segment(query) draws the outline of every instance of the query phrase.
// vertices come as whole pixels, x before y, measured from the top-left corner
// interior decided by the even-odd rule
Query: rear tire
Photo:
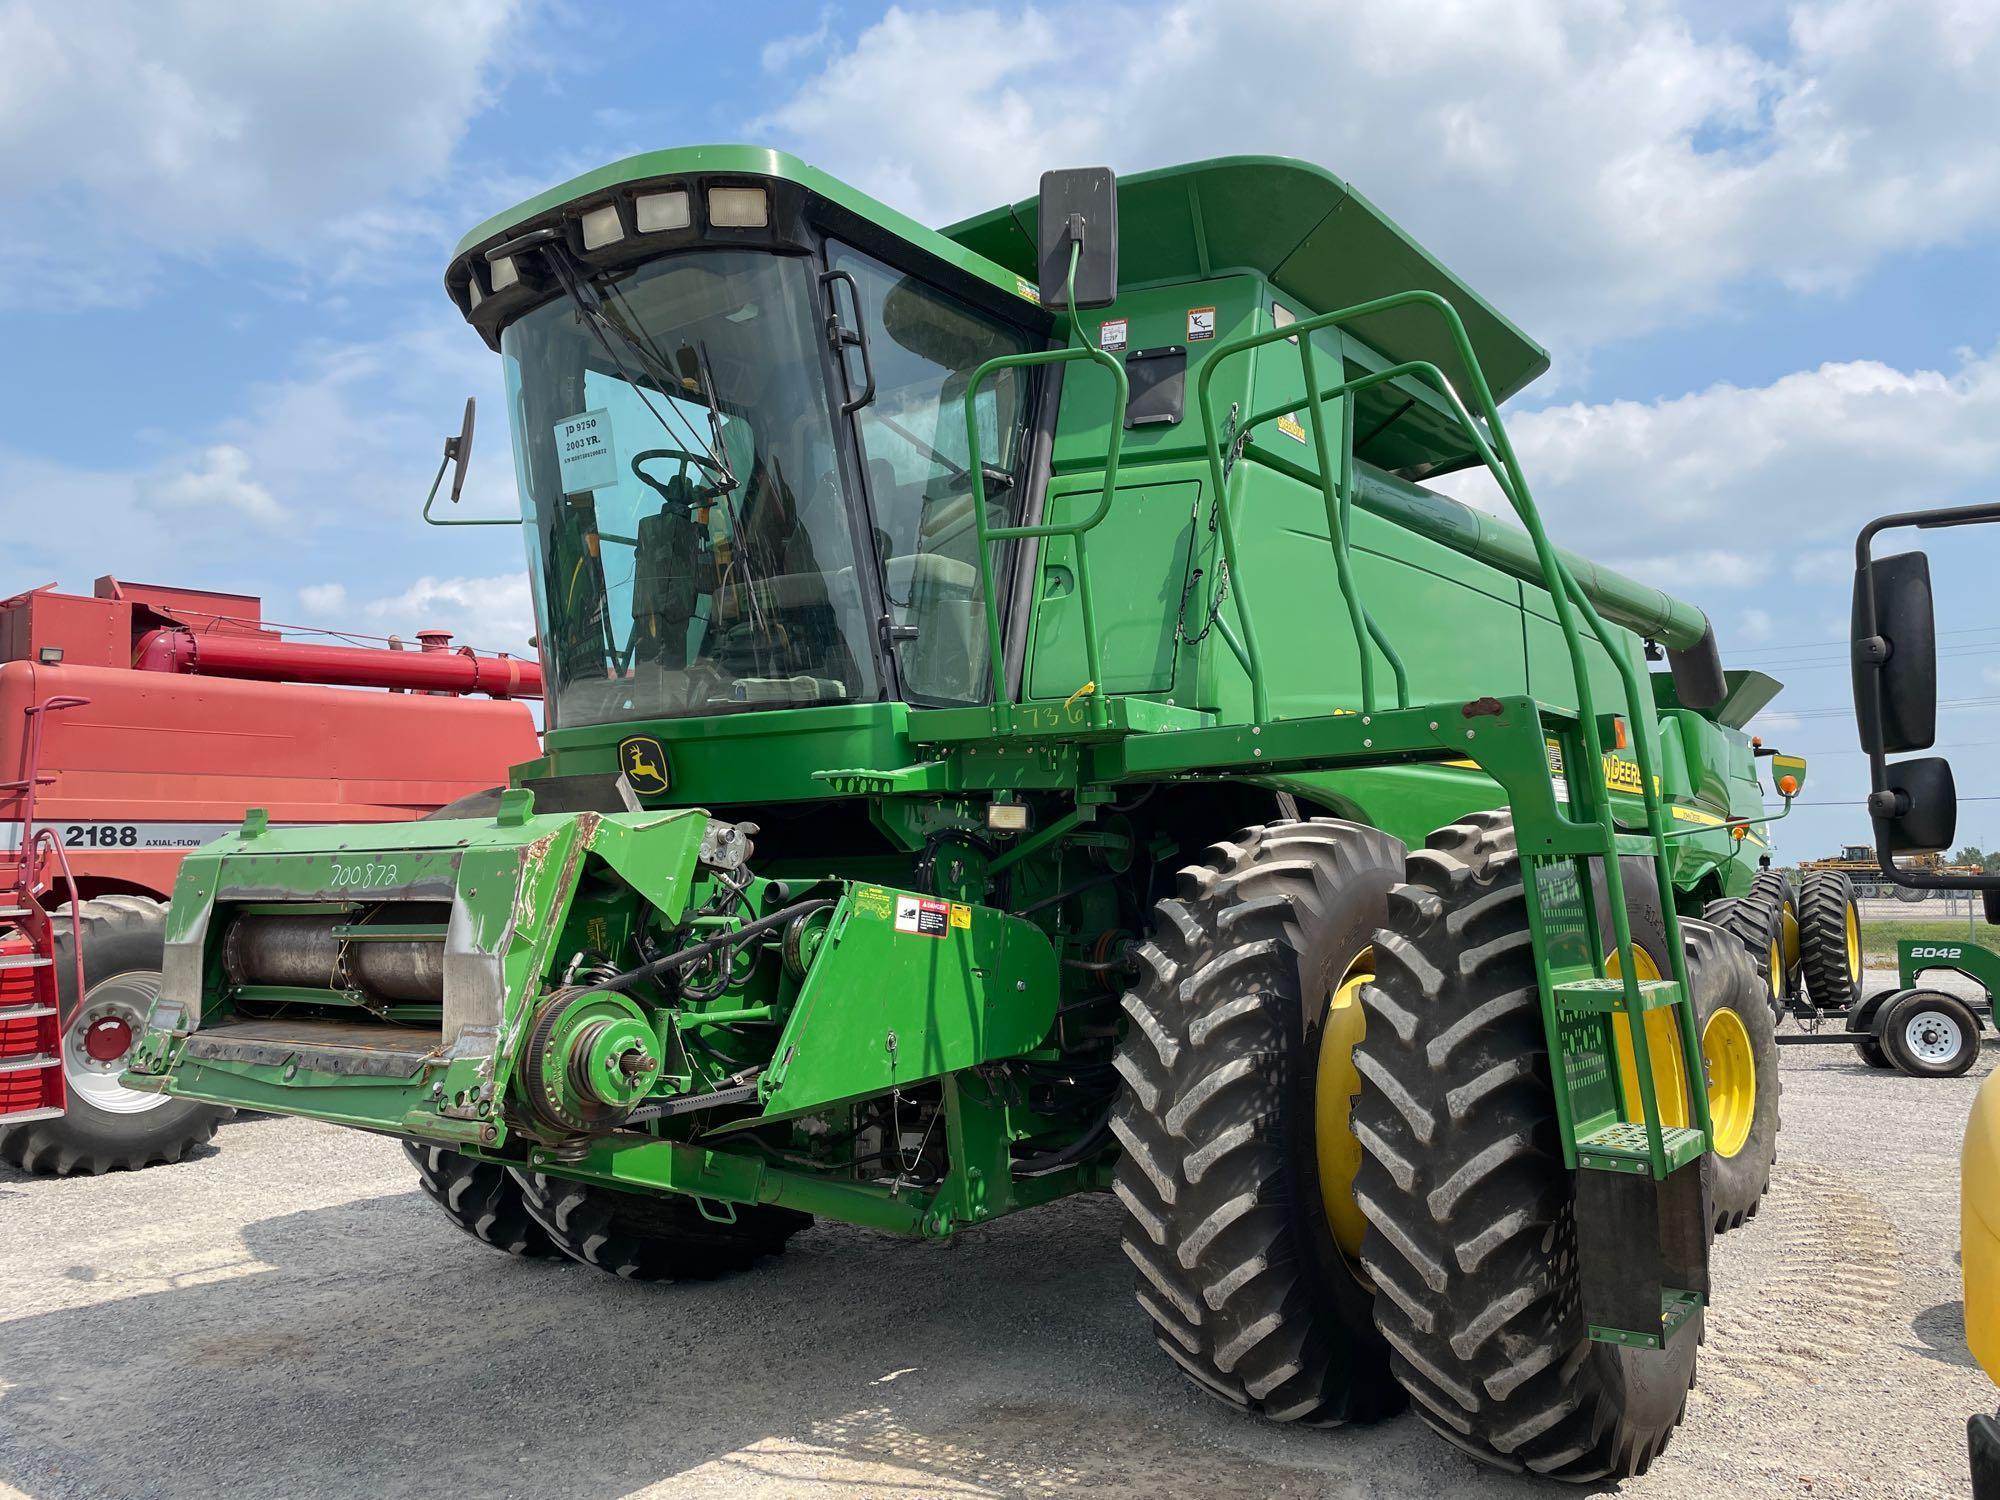
[[[1980,1045],[1979,1022],[1972,1010],[1956,997],[1940,991],[1912,990],[1884,1006],[1877,1035],[1886,1058],[1899,1072],[1918,1077],[1957,1077],[1969,1070],[1977,1058]]]
[[[1581,1309],[1575,1242],[1573,1174],[1564,1168],[1522,874],[1510,818],[1486,812],[1439,831],[1407,861],[1407,882],[1391,893],[1389,927],[1377,937],[1377,981],[1361,991],[1367,1026],[1356,1060],[1365,1083],[1353,1115],[1363,1154],[1356,1192],[1369,1223],[1362,1261],[1376,1284],[1375,1319],[1391,1347],[1391,1366],[1426,1421],[1446,1438],[1487,1463],[1578,1482],[1644,1473],[1683,1416],[1703,1320],[1693,1316],[1663,1351],[1640,1351],[1589,1340]]]
[[[1797,993],[1799,987],[1801,958],[1797,898],[1792,884],[1781,871],[1767,867],[1759,870],[1750,887],[1749,895],[1776,907],[1779,913],[1783,952],[1785,964],[1784,993],[1788,999]]]
[[[1782,912],[1775,902],[1754,893],[1748,896],[1710,901],[1704,908],[1700,920],[1727,933],[1739,943],[1749,957],[1760,982],[1774,1021],[1782,1016],[1789,991],[1784,974]]]
[[[1709,1079],[1713,1152],[1708,1164],[1713,1223],[1717,1235],[1734,1230],[1756,1214],[1769,1184],[1777,1152],[1782,1087],[1773,1017],[1766,1002],[1765,984],[1738,943],[1721,930],[1700,921],[1682,922],[1689,981]],[[1740,1079],[1743,1069],[1737,1050],[1747,1050],[1752,1082],[1748,1119],[1732,1119],[1728,1102],[1736,1096],[1730,1080]]]
[[[126,1089],[116,1082],[124,1054],[101,1056],[105,1036],[124,1035],[128,1050],[142,1034],[161,980],[166,906],[150,898],[116,895],[86,901],[77,910],[83,957],[85,994],[77,996],[70,907],[52,913],[54,970],[64,1028],[63,1048],[68,1100],[64,1116],[0,1129],[0,1162],[38,1175],[89,1175],[179,1161],[212,1138],[229,1110],[202,1103]]]
[[[514,1256],[533,1259],[563,1258],[552,1239],[526,1211],[520,1186],[506,1167],[463,1155],[442,1146],[406,1139],[403,1146],[417,1170],[422,1190],[454,1225],[480,1242]]]
[[[1855,1003],[1860,995],[1859,910],[1852,884],[1844,873],[1837,871],[1809,871],[1803,876],[1799,893],[1801,964],[1806,988],[1813,1005],[1822,1009],[1847,1009]]]
[[[1370,827],[1323,818],[1248,827],[1178,874],[1178,894],[1157,904],[1154,936],[1137,952],[1142,977],[1123,1000],[1131,1023],[1115,1063],[1125,1085],[1112,1124],[1122,1149],[1113,1187],[1127,1210],[1123,1247],[1137,1269],[1136,1294],[1161,1347],[1203,1392],[1273,1419],[1327,1423],[1375,1420],[1404,1404],[1371,1317],[1371,1295],[1336,1239],[1321,1182],[1318,1133],[1321,1053],[1339,994],[1340,1036],[1350,1046],[1359,974],[1404,863],[1401,843]],[[1343,1103],[1359,1081],[1336,1054],[1327,1077]],[[1354,1250],[1365,1232],[1349,1188],[1344,1200]]]
[[[734,1205],[734,1223],[718,1223],[704,1216],[694,1199],[678,1194],[633,1193],[517,1169],[508,1169],[520,1186],[525,1209],[562,1254],[627,1279],[645,1282],[708,1280],[783,1252],[789,1237],[812,1224],[809,1215],[767,1205]]]

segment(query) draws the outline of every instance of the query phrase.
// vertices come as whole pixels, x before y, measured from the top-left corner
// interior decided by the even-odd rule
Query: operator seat
[[[641,518],[637,525],[632,598],[634,657],[672,670],[685,670],[690,664],[690,628],[702,588],[703,530],[692,515],[704,498],[687,476],[679,474],[664,485],[665,502],[657,513]]]

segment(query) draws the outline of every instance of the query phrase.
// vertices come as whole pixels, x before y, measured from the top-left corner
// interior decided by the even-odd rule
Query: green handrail
[[[1130,382],[1122,363],[1086,339],[1075,306],[1073,281],[1081,246],[1073,244],[1066,286],[1072,331],[1078,343],[1063,348],[1001,356],[986,361],[975,370],[964,396],[978,555],[996,703],[1015,701],[1003,683],[1002,637],[990,555],[992,542],[1070,536],[1076,548],[1076,576],[1088,681],[1077,690],[1087,701],[1086,714],[1094,728],[1108,723],[1085,536],[1107,517],[1114,498]],[[980,450],[976,401],[981,385],[992,374],[1003,369],[1079,361],[1097,362],[1112,374],[1116,393],[1106,454],[1102,494],[1093,513],[1074,523],[988,527],[986,520],[986,494]]]
[[[1618,670],[1632,721],[1640,724],[1645,697],[1631,663],[1550,542],[1486,378],[1456,309],[1436,292],[1410,290],[1238,338],[1219,348],[1204,362],[1197,386],[1225,563],[1238,581],[1239,605],[1249,663],[1253,721],[1269,719],[1269,704],[1252,612],[1241,606],[1242,580],[1226,496],[1226,479],[1211,397],[1212,382],[1222,360],[1283,339],[1298,338],[1307,380],[1307,396],[1254,416],[1242,426],[1243,439],[1257,424],[1309,405],[1314,408],[1322,494],[1335,532],[1345,515],[1341,502],[1351,498],[1351,476],[1343,467],[1341,493],[1336,495],[1318,408],[1326,402],[1403,374],[1421,377],[1440,391],[1527,531],[1564,640],[1576,691],[1579,725],[1588,764],[1581,779],[1604,837],[1604,879],[1641,1094],[1641,1109],[1654,1175],[1664,1177],[1667,1165],[1631,940],[1630,919],[1616,848],[1617,829],[1603,773],[1604,754],[1577,615],[1581,615]],[[1401,307],[1427,308],[1443,321],[1467,376],[1479,415],[1492,439],[1489,443],[1449,380],[1431,361],[1410,361],[1320,390],[1310,353],[1312,332]],[[1677,915],[1670,902],[1662,902],[1670,962],[1680,995],[1676,1008],[1694,1116],[1706,1137],[1711,1129],[1706,1089],[1697,1086],[1700,1053]],[[1647,735],[1634,736],[1641,790],[1661,890],[1671,890],[1663,814]],[[1373,695],[1365,633],[1366,616],[1352,596],[1351,572],[1341,570],[1362,664],[1364,703]],[[1339,568],[1345,536],[1331,538]]]

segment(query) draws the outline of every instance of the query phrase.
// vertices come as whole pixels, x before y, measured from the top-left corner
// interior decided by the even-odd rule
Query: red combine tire
[[[86,901],[76,912],[81,935],[85,991],[77,996],[71,918],[67,906],[53,915],[55,975],[64,1018],[63,1063],[68,1100],[64,1116],[0,1128],[0,1162],[40,1175],[88,1175],[178,1161],[211,1138],[228,1111],[201,1103],[127,1089],[118,1081],[126,1055],[141,1035],[160,986],[166,907],[150,898],[117,895]]]

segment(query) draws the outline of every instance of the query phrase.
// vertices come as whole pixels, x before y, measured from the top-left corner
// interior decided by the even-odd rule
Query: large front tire
[[[1376,1285],[1375,1320],[1392,1348],[1391,1366],[1428,1424],[1486,1463],[1578,1482],[1644,1472],[1684,1415],[1703,1320],[1697,1313],[1660,1352],[1590,1341],[1580,1304],[1572,1174],[1564,1167],[1522,875],[1510,819],[1487,812],[1440,831],[1407,861],[1407,882],[1391,893],[1389,926],[1377,941],[1377,980],[1361,991],[1367,1031],[1355,1054],[1364,1082],[1353,1116],[1363,1152],[1356,1193],[1369,1222],[1362,1262]]]
[[[1113,1184],[1127,1211],[1123,1247],[1137,1269],[1136,1293],[1163,1350],[1209,1395],[1277,1420],[1370,1421],[1402,1406],[1354,1259],[1364,1228],[1350,1190],[1356,1150],[1347,1123],[1360,989],[1405,851],[1399,841],[1363,825],[1316,818],[1245,829],[1179,874],[1179,894],[1158,904],[1154,937],[1139,950],[1141,978],[1123,1001],[1131,1023],[1116,1062],[1125,1087],[1112,1121],[1123,1151]]]
[[[763,1258],[782,1253],[790,1237],[813,1222],[806,1214],[767,1205],[716,1205],[706,1214],[695,1200],[684,1195],[628,1192],[512,1168],[528,1213],[564,1255],[627,1279],[646,1282],[705,1280],[746,1268]]]
[[[488,1246],[521,1258],[560,1258],[558,1248],[525,1208],[520,1185],[505,1166],[473,1158],[432,1143],[405,1140],[404,1148],[417,1169],[421,1189],[456,1227]]]
[[[63,1116],[0,1129],[0,1161],[30,1173],[59,1176],[89,1175],[179,1161],[213,1137],[228,1109],[126,1088],[118,1081],[130,1048],[143,1033],[161,982],[166,906],[147,897],[113,895],[86,901],[74,912],[81,939],[84,993],[77,995],[71,908],[52,912],[54,969],[63,1024],[63,1055],[67,1101]]]

